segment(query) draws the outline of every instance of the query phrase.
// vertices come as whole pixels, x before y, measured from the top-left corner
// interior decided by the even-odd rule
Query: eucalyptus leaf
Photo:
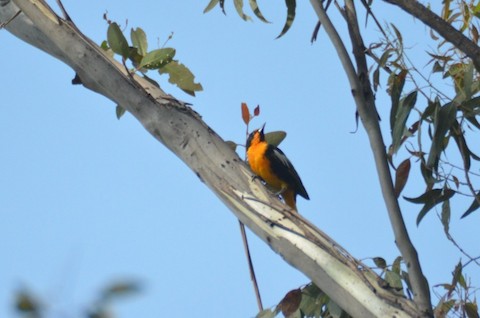
[[[260,10],[259,8],[256,0],[249,0],[249,3],[252,10],[258,19],[259,19],[263,22],[268,23],[270,23],[263,15]]]
[[[278,146],[286,137],[287,133],[283,131],[272,131],[274,132],[269,132],[265,134],[265,139],[268,144],[278,147]]]
[[[125,108],[124,108],[119,105],[117,105],[116,108],[116,115],[117,119],[119,119],[124,115],[126,111]]]
[[[243,0],[234,0],[234,6],[238,14],[244,21],[248,21],[252,19],[247,15],[244,13],[243,8]]]
[[[204,10],[203,13],[206,13],[213,9],[217,4],[218,4],[219,0],[211,0],[207,6]]]
[[[279,36],[277,36],[277,39],[283,36],[290,28],[295,18],[296,12],[296,0],[285,0],[285,1],[287,8],[287,16],[286,21],[282,30]]]
[[[400,100],[397,109],[393,125],[392,136],[393,142],[392,140],[393,153],[396,153],[400,146],[402,142],[402,138],[406,129],[406,122],[408,118],[411,111],[415,105],[417,98],[417,91],[415,90]]]
[[[140,56],[145,56],[147,53],[148,45],[146,35],[143,29],[139,28],[133,29],[132,27],[130,35],[131,37],[132,45],[137,48],[137,51]]]
[[[176,85],[185,92],[190,95],[195,96],[195,92],[201,91],[204,89],[200,83],[195,83],[193,73],[184,65],[175,60],[174,60],[169,63],[163,66],[159,70],[160,75],[165,73],[169,75],[169,82]]]
[[[170,63],[175,55],[175,49],[171,48],[161,48],[163,49],[158,49],[151,51],[146,54],[137,68],[158,69]]]
[[[117,23],[114,22],[109,25],[107,32],[107,39],[109,47],[117,54],[121,55],[125,59],[127,59],[130,51],[128,43],[120,28]]]
[[[432,142],[429,155],[427,162],[427,167],[436,167],[439,158],[441,153],[444,149],[446,144],[444,138],[447,133],[456,120],[456,114],[457,108],[454,103],[448,103],[439,109],[434,119],[434,124],[435,128]]]
[[[480,206],[479,202],[480,200],[480,191],[478,192],[477,192],[476,196],[473,200],[470,206],[467,210],[461,217],[462,218],[463,218],[469,215],[473,212],[477,210]]]
[[[424,204],[423,208],[420,211],[417,217],[417,227],[421,221],[428,211],[438,204],[450,199],[455,194],[454,190],[446,188],[447,189],[434,189],[426,192],[420,196],[416,198],[410,198],[404,197],[404,199],[412,203],[420,204]]]

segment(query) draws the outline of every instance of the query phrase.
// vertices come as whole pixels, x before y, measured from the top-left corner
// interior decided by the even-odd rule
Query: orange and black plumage
[[[264,127],[254,131],[248,137],[246,146],[248,162],[250,167],[255,174],[265,181],[265,183],[275,191],[282,196],[286,204],[297,212],[296,201],[296,196],[299,195],[309,200],[308,194],[298,174],[290,161],[280,149],[275,146],[270,144],[265,140]]]

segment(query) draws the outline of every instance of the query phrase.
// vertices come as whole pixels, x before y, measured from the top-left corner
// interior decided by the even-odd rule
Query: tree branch
[[[343,65],[350,83],[357,110],[368,135],[373,154],[384,199],[391,223],[397,245],[407,266],[414,294],[414,299],[420,310],[428,316],[432,314],[430,299],[430,293],[428,283],[422,272],[417,253],[409,237],[395,193],[385,150],[385,144],[382,136],[375,105],[374,97],[368,75],[368,69],[365,57],[365,47],[360,33],[353,1],[346,0],[345,16],[348,25],[357,67],[356,72],[341,38],[327,15],[319,0],[311,0],[312,5],[331,40]]]
[[[396,5],[414,17],[418,19],[438,33],[446,40],[463,52],[473,61],[476,69],[480,72],[480,48],[473,42],[447,22],[419,2],[411,0],[382,0],[385,2]]]
[[[7,21],[21,9],[22,13],[5,26],[9,31],[35,46],[58,58],[74,69],[84,86],[105,96],[130,112],[152,136],[178,156],[218,197],[233,212],[236,217],[289,263],[304,273],[335,302],[356,317],[417,317],[422,316],[412,302],[395,294],[372,270],[351,256],[335,242],[298,214],[293,212],[273,195],[257,180],[252,180],[252,173],[234,151],[190,108],[135,74],[129,74],[121,64],[106,55],[101,48],[85,36],[68,21],[61,19],[42,0],[14,0],[0,7],[0,22]]]

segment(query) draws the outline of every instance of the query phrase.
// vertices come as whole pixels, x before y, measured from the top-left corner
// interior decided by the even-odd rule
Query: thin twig
[[[445,233],[448,240],[464,255],[470,260],[464,265],[462,266],[464,267],[470,263],[471,262],[473,262],[479,266],[480,266],[480,264],[478,261],[479,256],[475,258],[469,255],[456,241],[450,233],[450,232],[446,230]],[[441,218],[441,217],[437,212],[437,216],[442,223]]]
[[[249,268],[250,276],[253,284],[256,297],[257,303],[259,310],[259,312],[263,311],[263,307],[258,285],[256,277],[252,260],[250,252],[248,243],[244,224],[240,221],[239,220],[239,224],[243,243],[246,255]]]
[[[251,256],[248,242],[245,229],[245,225],[239,220],[240,231],[248,264],[249,268],[250,277],[252,282],[258,306],[259,312],[263,311],[263,306],[259,289]],[[246,124],[246,140],[248,139],[249,133],[249,120]],[[248,162],[247,154],[247,150],[245,146],[245,161]]]

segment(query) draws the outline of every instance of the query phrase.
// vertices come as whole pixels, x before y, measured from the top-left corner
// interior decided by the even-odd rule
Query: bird
[[[259,177],[274,191],[281,196],[286,204],[294,210],[298,212],[296,204],[296,196],[299,195],[308,200],[310,199],[308,194],[297,172],[290,161],[282,151],[274,145],[268,143],[265,139],[264,129],[265,123],[261,128],[253,131],[248,137],[246,145],[248,163],[252,171]]]

